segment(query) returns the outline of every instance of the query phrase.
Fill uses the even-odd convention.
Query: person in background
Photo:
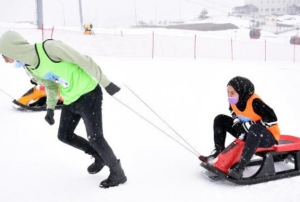
[[[269,107],[259,96],[254,93],[255,91],[254,86],[250,80],[243,77],[238,76],[231,79],[228,84],[227,87],[229,106],[231,117],[223,114],[219,115],[215,118],[213,127],[214,131],[214,139],[215,149],[210,156],[200,156],[200,160],[208,162],[211,161],[219,155],[225,149],[225,141],[227,132],[236,138],[239,138],[245,141],[245,147],[243,148],[241,157],[238,163],[230,169],[228,175],[236,179],[241,179],[245,168],[250,161],[255,152],[258,147],[267,148],[277,144],[280,137],[280,132],[277,121],[277,117],[272,108]]]
[[[102,91],[100,85],[112,96],[120,90],[118,86],[108,80],[100,68],[91,57],[81,54],[67,45],[60,41],[54,40],[47,40],[43,42],[34,44],[29,44],[19,33],[12,31],[7,31],[0,37],[0,51],[6,63],[14,63],[14,67],[23,67],[28,74],[39,84],[45,86],[47,95],[47,111],[45,119],[51,126],[55,123],[54,116],[54,109],[58,99],[58,89],[64,101],[61,111],[58,133],[59,140],[94,157],[96,161],[87,168],[90,174],[98,173],[105,165],[109,167],[110,171],[108,178],[100,183],[100,187],[106,188],[116,186],[127,181],[124,171],[121,166],[119,158],[117,159],[112,149],[104,138],[102,127]],[[87,139],[78,136],[74,132],[78,124],[81,119],[83,119],[87,134]]]

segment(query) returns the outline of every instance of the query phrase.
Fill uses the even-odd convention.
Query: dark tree
[[[208,11],[205,9],[203,9],[200,14],[198,18],[201,19],[206,19],[208,14]]]

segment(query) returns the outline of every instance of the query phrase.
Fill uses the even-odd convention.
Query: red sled
[[[201,166],[213,173],[219,177],[234,183],[244,185],[254,184],[290,177],[296,176],[300,175],[300,138],[294,136],[288,135],[281,135],[280,137],[279,144],[273,146],[269,148],[258,148],[254,156],[260,157],[257,159],[253,158],[246,168],[253,166],[259,166],[259,168],[253,175],[243,178],[239,180],[232,178],[227,175],[230,168],[236,164],[239,160],[241,156],[242,151],[245,145],[245,142],[239,139],[237,139],[230,144],[225,150],[214,159],[212,163],[206,162],[201,162]],[[276,171],[275,166],[277,162],[287,162],[292,163],[293,167],[283,171]]]

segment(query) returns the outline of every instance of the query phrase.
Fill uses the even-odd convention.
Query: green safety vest
[[[43,43],[37,43],[35,46],[39,59],[38,66],[34,69],[28,68],[33,74],[42,79],[50,80],[58,84],[59,84],[60,95],[64,100],[65,105],[71,104],[84,94],[85,94],[93,90],[99,83],[92,77],[77,65],[72,63],[66,62],[65,61],[55,62],[50,59],[45,52],[43,47]]]

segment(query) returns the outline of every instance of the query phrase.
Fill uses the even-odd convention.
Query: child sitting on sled
[[[35,81],[31,80],[30,81],[31,83],[35,85],[35,86],[31,88],[23,95],[18,99],[17,100],[13,100],[14,105],[15,103],[15,108],[22,110],[26,110],[39,111],[47,110],[46,100],[47,98],[45,87],[41,85],[38,85]],[[55,107],[55,109],[59,109],[61,108],[63,104],[63,100],[59,94],[59,99]]]
[[[254,86],[251,81],[243,77],[237,76],[230,80],[227,86],[228,100],[230,104],[229,109],[232,117],[225,115],[219,115],[215,118],[213,127],[214,131],[214,137],[215,149],[211,155],[207,156],[200,156],[201,161],[210,161],[215,158],[224,150],[225,146],[226,133],[229,133],[236,138],[242,139],[245,143],[239,162],[229,170],[228,175],[236,179],[241,179],[245,168],[250,161],[255,152],[258,147],[267,148],[277,144],[280,137],[280,131],[277,122],[277,118],[272,108],[269,107],[259,96],[254,93]]]

